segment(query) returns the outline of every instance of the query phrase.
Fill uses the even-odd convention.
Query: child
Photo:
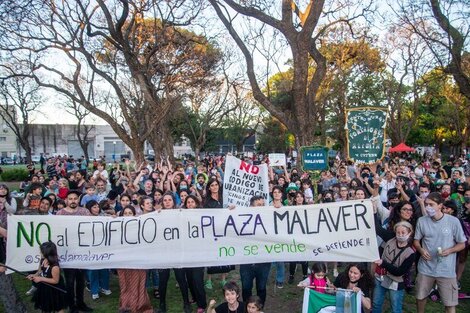
[[[41,184],[37,183],[33,183],[31,186],[30,191],[25,197],[23,203],[23,207],[24,209],[23,214],[27,215],[37,211],[39,208],[42,196],[41,195],[42,191],[42,187]]]
[[[57,195],[59,199],[65,200],[69,191],[69,183],[66,178],[62,178],[58,180],[58,193]]]
[[[245,306],[243,302],[238,301],[240,294],[240,289],[238,285],[234,282],[227,282],[223,287],[223,291],[224,297],[226,302],[223,303],[215,307],[216,301],[213,299],[211,300],[207,309],[207,313],[224,313],[228,312],[243,313],[245,312]]]
[[[326,293],[326,288],[330,286],[331,284],[329,280],[326,275],[327,270],[325,263],[314,263],[312,266],[311,274],[304,280],[299,283],[298,286],[303,288],[307,287],[314,288],[317,292],[322,293]]]
[[[247,313],[264,313],[261,311],[263,307],[261,300],[258,296],[252,296],[248,299],[247,303],[246,310]]]
[[[41,244],[40,249],[41,255],[41,259],[38,271],[34,274],[28,276],[27,278],[37,284],[37,289],[33,297],[33,301],[35,305],[35,309],[39,309],[44,312],[64,312],[64,308],[67,308],[66,299],[66,293],[54,288],[48,285],[54,286],[65,290],[64,282],[60,274],[60,269],[58,261],[57,247],[53,242],[49,241]]]
[[[89,183],[85,185],[86,194],[82,196],[82,198],[80,204],[83,207],[85,207],[88,201],[94,200],[97,202],[99,202],[98,196],[95,194],[96,190],[95,185]]]

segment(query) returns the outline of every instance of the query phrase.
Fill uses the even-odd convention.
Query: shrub
[[[28,178],[29,174],[29,172],[25,169],[18,168],[14,168],[14,169],[3,170],[3,174],[2,172],[0,181],[22,181]]]

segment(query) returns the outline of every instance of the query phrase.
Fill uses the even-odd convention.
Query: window
[[[6,142],[6,137],[0,137],[0,142]]]

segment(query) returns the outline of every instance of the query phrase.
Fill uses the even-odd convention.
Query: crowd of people
[[[227,281],[227,275],[235,266],[173,269],[181,294],[184,313],[192,312],[192,302],[197,307],[196,312],[260,312],[265,304],[268,279],[271,271],[275,271],[275,287],[282,289],[285,283],[294,284],[297,265],[302,268],[302,280],[298,286],[316,288],[345,288],[362,293],[362,308],[381,313],[386,294],[390,297],[392,312],[402,312],[404,294],[414,288],[418,312],[424,312],[428,295],[437,291],[447,312],[454,312],[458,302],[459,282],[465,270],[470,234],[470,167],[465,156],[448,158],[444,163],[439,156],[413,157],[403,155],[390,157],[371,165],[360,165],[338,158],[331,160],[329,169],[320,172],[318,178],[296,167],[294,159],[282,168],[269,167],[269,201],[255,195],[251,200],[251,206],[293,206],[354,200],[371,199],[374,210],[375,225],[381,258],[372,264],[347,264],[340,274],[338,264],[313,263],[310,270],[308,262],[240,264],[241,289],[236,282]],[[6,185],[0,183],[0,261],[4,262],[7,214],[44,215],[116,216],[138,216],[156,211],[180,208],[189,209],[206,208],[223,209],[222,191],[224,171],[224,156],[207,157],[197,163],[187,160],[173,164],[168,159],[152,164],[145,162],[138,164],[129,160],[108,165],[99,161],[89,165],[84,162],[72,162],[66,157],[49,158],[40,169],[29,165],[30,177],[19,186],[24,198],[15,198]],[[43,259],[37,272],[27,277],[33,282],[28,294],[34,296],[36,307],[44,311],[60,311],[68,308],[73,312],[93,310],[84,302],[85,289],[89,290],[94,301],[115,291],[120,293],[119,310],[123,312],[154,312],[147,289],[152,288],[151,296],[159,299],[159,312],[167,312],[167,290],[171,269],[117,269],[120,290],[110,290],[109,283],[111,269],[96,270],[60,269],[55,244],[47,243],[41,250]],[[222,286],[226,302],[217,306],[214,300],[207,301],[206,290],[212,289],[217,282]],[[45,301],[44,290],[52,285],[62,286],[67,293],[53,292],[64,301]],[[270,161],[264,156],[257,155],[244,161],[257,164]],[[10,298],[1,296],[6,310],[13,305]],[[336,280],[332,284],[326,277],[329,266]],[[0,274],[0,282],[6,279],[4,274]],[[213,280],[220,273],[220,282]],[[256,296],[252,294],[255,280]]]

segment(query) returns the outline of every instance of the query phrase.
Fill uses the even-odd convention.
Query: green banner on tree
[[[308,171],[323,170],[328,169],[328,148],[319,146],[313,147],[301,147],[300,151],[301,151],[302,168],[304,171]]]
[[[383,158],[385,151],[385,130],[386,124],[387,112],[386,108],[364,107],[346,109],[346,123],[345,127],[347,135],[347,144],[348,158],[358,163],[373,163]]]

